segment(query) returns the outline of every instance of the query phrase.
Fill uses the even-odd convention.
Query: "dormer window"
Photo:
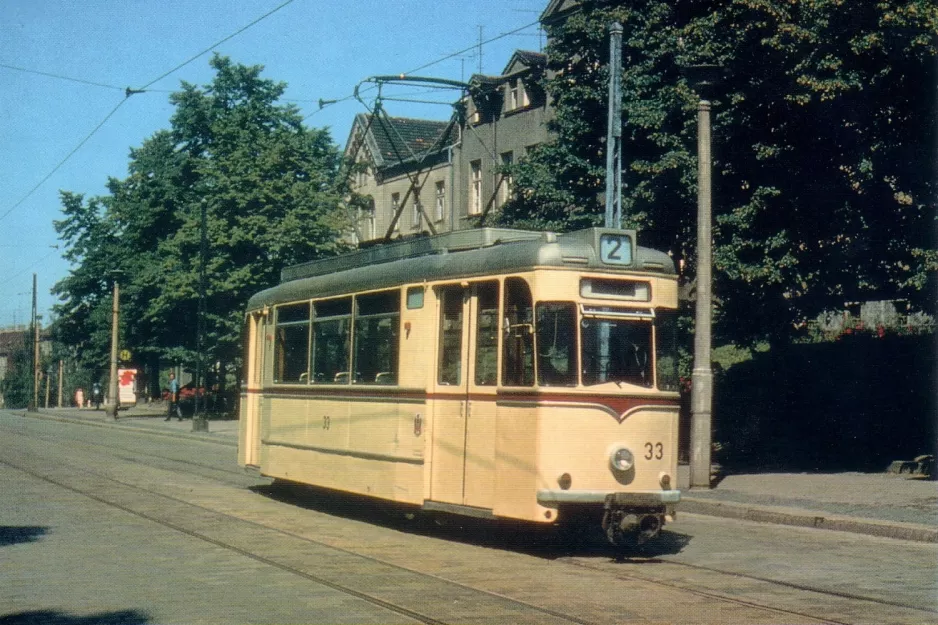
[[[521,106],[520,82],[516,79],[511,81],[509,84],[509,94],[508,101],[509,105],[508,110],[515,110]]]
[[[507,93],[506,110],[509,111],[517,110],[528,106],[529,102],[528,95],[526,91],[522,80],[517,78],[510,81],[507,86]]]

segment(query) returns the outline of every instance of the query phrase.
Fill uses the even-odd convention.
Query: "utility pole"
[[[483,26],[478,24],[479,33],[478,56],[478,72],[481,76],[483,72]]]
[[[58,363],[58,382],[57,404],[58,409],[63,407],[63,380],[64,362],[61,358]]]
[[[711,103],[709,99],[720,77],[721,68],[714,65],[702,65],[687,68],[692,85],[698,93],[698,199],[697,222],[697,263],[694,356],[694,363],[692,372],[691,413],[690,488],[711,488],[712,408],[713,388],[713,378],[711,365],[712,293],[712,244],[711,223],[712,219],[711,166]]]
[[[621,183],[622,163],[621,116],[622,112],[621,103],[621,74],[622,64],[621,55],[623,26],[615,21],[609,28],[610,33],[608,107],[608,113],[606,147],[607,154],[606,165],[605,224],[605,228],[621,228]]]
[[[192,431],[208,431],[208,420],[204,413],[205,405],[204,388],[200,399],[200,388],[205,386],[204,347],[205,321],[205,293],[206,289],[205,276],[205,271],[207,252],[207,200],[203,197],[200,203],[200,254],[199,277],[199,295],[197,321],[197,359],[195,388],[196,392],[195,399],[195,412],[192,419]]]
[[[106,419],[110,421],[117,420],[118,408],[118,384],[117,373],[118,351],[119,327],[119,285],[117,275],[113,275],[112,320],[110,367],[110,374],[108,392],[109,397],[105,412]]]
[[[34,411],[38,409],[38,397],[39,375],[40,361],[39,338],[40,334],[39,327],[39,319],[37,313],[37,274],[33,273],[32,298],[32,317],[33,339],[33,372],[32,397],[29,409]]]
[[[50,391],[51,375],[51,368],[48,368],[44,376],[45,380],[45,399],[44,404],[45,410],[49,408]]]

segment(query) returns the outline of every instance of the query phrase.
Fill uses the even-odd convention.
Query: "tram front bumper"
[[[611,504],[617,506],[643,508],[677,504],[680,500],[680,490],[633,491],[629,492],[611,492],[604,490],[545,490],[537,491],[537,500],[540,505],[547,507],[553,507],[569,504]]]

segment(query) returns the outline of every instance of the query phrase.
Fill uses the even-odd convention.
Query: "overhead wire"
[[[124,91],[124,87],[75,78],[59,74],[30,69],[3,63],[0,63],[0,67],[26,73],[40,75],[57,79],[64,80],[94,86],[122,91]]]
[[[64,75],[11,65],[4,63],[0,63],[0,67],[25,73],[39,75],[57,79],[93,86],[126,92],[128,88],[110,84],[82,79]],[[160,89],[147,89],[148,92],[170,93],[172,90]],[[141,90],[131,90],[137,92]]]
[[[50,178],[96,133],[117,111],[124,103],[128,99],[130,94],[128,94],[116,105],[94,129],[74,148],[47,174],[28,192],[5,212],[0,217],[0,222],[24,202]]]
[[[248,29],[295,1],[296,0],[287,0],[270,11],[259,17],[240,29],[216,42],[207,48],[191,57],[187,60],[147,83],[141,89],[145,90],[153,84],[159,81],[192,62],[203,55],[238,35]]]
[[[214,43],[214,44],[152,80],[139,89],[124,88],[52,74],[6,65],[1,66],[12,69],[45,75],[57,78],[109,88],[116,88],[125,92],[125,96],[86,137],[61,160],[47,175],[19,200],[0,216],[0,222],[21,205],[61,168],[117,111],[131,95],[147,92],[152,85],[192,62],[221,44],[233,38],[296,0],[287,0],[278,6],[231,34]]]
[[[0,281],[0,287],[7,284],[18,278],[43,262],[58,250],[56,245],[56,249],[54,249],[21,271]]]
[[[505,32],[483,41],[475,43],[474,45],[452,53],[403,73],[403,75],[413,74],[419,71],[430,67],[478,48],[479,46],[486,45],[506,37],[514,35],[526,29],[541,24],[538,20],[512,30]],[[329,100],[325,105],[305,116],[302,121],[304,121],[312,117],[328,106],[355,99],[356,95],[354,93],[334,100]],[[376,87],[370,86],[360,90],[366,92],[374,89]]]

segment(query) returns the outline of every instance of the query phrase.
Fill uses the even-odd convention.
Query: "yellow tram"
[[[613,543],[655,537],[681,496],[676,488],[679,403],[675,331],[678,296],[674,264],[666,254],[637,246],[634,231],[594,228],[565,234],[486,228],[393,243],[284,269],[281,284],[251,297],[246,317],[245,377],[241,401],[239,463],[275,478],[409,504],[428,510],[487,518],[553,523],[594,518]]]

